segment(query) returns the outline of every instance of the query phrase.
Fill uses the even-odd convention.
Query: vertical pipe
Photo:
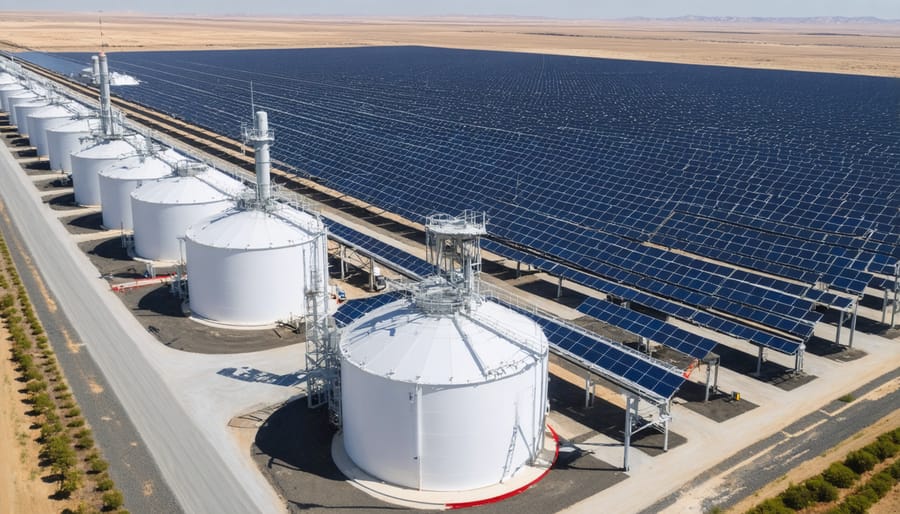
[[[255,126],[257,134],[254,140],[255,162],[257,189],[258,199],[260,203],[264,203],[268,201],[270,196],[270,171],[271,165],[270,161],[269,148],[272,141],[269,135],[268,119],[266,111],[257,111],[255,114]]]
[[[632,403],[633,399],[630,395],[626,397],[626,415],[624,431],[623,467],[623,471],[627,472],[630,470],[629,455],[629,449],[631,440],[632,426]]]
[[[369,261],[369,287],[370,291],[375,291],[375,261],[373,257],[370,257]]]
[[[418,468],[418,489],[422,490],[423,459],[422,450],[423,429],[422,408],[423,393],[421,384],[416,384],[416,397],[415,401],[416,405],[416,457]]]
[[[858,304],[859,300],[854,301],[854,309],[852,315],[851,325],[850,330],[848,345],[849,349],[853,347],[854,334],[856,329]]]
[[[558,299],[562,297],[562,295],[563,283],[562,285],[563,279],[561,275],[558,279],[557,289],[557,293],[556,298]]]
[[[886,320],[886,316],[888,304],[888,290],[884,288],[883,304],[881,320],[881,324],[885,324]]]
[[[706,364],[706,377],[705,392],[704,403],[707,403],[709,400],[710,390],[711,374],[711,370],[712,364],[708,361]]]
[[[100,74],[99,59],[97,55],[91,57],[92,61],[92,84],[99,84],[99,76]]]
[[[836,331],[836,335],[835,344],[840,346],[840,342],[841,328],[844,322],[844,311],[842,310],[840,311],[839,312],[839,321],[837,325]]]
[[[346,257],[346,248],[343,244],[339,244],[340,252],[340,279],[343,281],[346,277],[346,265],[345,261]]]
[[[757,369],[756,372],[757,377],[761,377],[761,369],[763,358],[763,354],[764,350],[762,346],[759,346]]]
[[[111,105],[110,96],[109,77],[107,57],[104,52],[101,51],[98,58],[100,87],[100,108],[101,128],[102,134],[108,136],[113,134]]]

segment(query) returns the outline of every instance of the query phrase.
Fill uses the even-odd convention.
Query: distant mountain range
[[[890,20],[873,17],[843,17],[839,16],[827,17],[735,17],[727,16],[715,17],[689,15],[680,17],[664,18],[632,17],[625,20],[644,21],[673,21],[696,22],[743,23],[768,23],[791,24],[830,25],[871,24],[900,24],[900,20]]]

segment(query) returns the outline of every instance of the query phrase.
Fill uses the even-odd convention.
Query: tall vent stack
[[[100,74],[99,59],[97,55],[91,57],[92,59],[92,83],[96,85],[99,84],[99,76]]]
[[[257,111],[255,114],[255,128],[253,136],[251,139],[254,145],[255,157],[255,164],[257,187],[258,200],[261,205],[265,205],[268,201],[271,194],[270,175],[271,165],[269,149],[274,140],[274,136],[269,132],[267,111]]]
[[[111,107],[109,83],[109,76],[107,59],[104,51],[99,53],[99,63],[100,97],[100,107],[101,131],[104,136],[109,136],[113,135],[113,128]]]

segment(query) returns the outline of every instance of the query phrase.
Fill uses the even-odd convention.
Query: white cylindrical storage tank
[[[28,103],[40,97],[32,91],[24,90],[22,91],[13,93],[6,98],[6,110],[9,116],[10,125],[18,126],[18,120],[15,106],[22,103]]]
[[[132,230],[133,226],[131,200],[131,194],[145,183],[170,175],[173,170],[172,164],[156,156],[136,155],[122,159],[103,169],[99,173],[100,202],[102,206],[102,225],[108,229]],[[162,157],[170,159],[170,162],[177,162],[179,155],[172,150],[168,150]]]
[[[90,138],[92,133],[99,129],[99,117],[88,117],[76,119],[47,130],[47,141],[50,165],[51,169],[72,173],[71,155],[90,146],[94,143]]]
[[[132,212],[135,254],[142,258],[164,261],[178,261],[184,257],[179,239],[183,237],[190,225],[225,211],[235,203],[232,198],[243,189],[242,183],[210,168],[195,175],[174,176],[147,183],[132,193]]]
[[[109,166],[124,158],[137,154],[138,140],[133,144],[124,138],[102,140],[94,145],[71,155],[72,171],[72,179],[74,191],[75,202],[80,205],[101,205],[99,177],[100,170]]]
[[[441,301],[424,306],[423,299],[397,301],[371,312],[344,329],[340,340],[343,443],[347,454],[359,468],[384,481],[408,488],[437,491],[462,491],[498,484],[535,459],[544,444],[544,418],[547,395],[547,340],[537,322],[491,301],[474,301],[470,314],[434,309]]]
[[[17,122],[17,132],[23,137],[27,137],[31,140],[31,135],[29,131],[28,118],[31,114],[50,105],[50,103],[48,99],[38,97],[30,101],[17,103],[14,107],[15,115]]]
[[[2,86],[10,84],[17,83],[16,78],[8,73],[4,72],[0,72],[0,86]]]
[[[304,315],[306,311],[305,292],[310,265],[313,261],[320,271],[327,274],[327,241],[325,231],[320,221],[306,214],[307,228],[303,229],[270,212],[254,210],[231,210],[201,221],[189,227],[185,235],[185,255],[187,263],[190,308],[194,316],[229,325],[262,326]]]
[[[65,106],[62,104],[53,104],[31,112],[27,117],[27,124],[30,143],[36,147],[38,157],[44,157],[49,155],[49,147],[47,139],[47,131],[54,128],[67,124],[71,120],[75,110],[74,106]]]
[[[13,95],[25,91],[25,87],[17,82],[12,82],[4,85],[0,85],[0,110],[9,113],[8,104],[8,98]]]

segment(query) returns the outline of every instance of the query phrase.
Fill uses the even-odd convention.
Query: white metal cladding
[[[5,112],[9,113],[8,104],[8,98],[11,96],[19,93],[25,91],[25,87],[18,82],[0,85],[0,108]]]
[[[72,168],[72,178],[74,190],[75,202],[81,205],[101,205],[99,177],[100,170],[136,153],[136,148],[123,139],[113,139],[101,142],[72,154],[71,158]]]
[[[343,438],[347,453],[360,468],[386,482],[423,490],[469,490],[498,483],[532,460],[542,446],[547,384],[547,342],[539,326],[529,319],[490,301],[476,306],[477,319],[491,319],[490,327],[462,315],[425,315],[408,300],[401,300],[376,310],[346,328],[340,339]],[[541,346],[533,350],[520,345],[518,335],[533,341],[538,333]]]
[[[30,139],[29,125],[27,123],[29,115],[37,111],[50,105],[48,100],[40,98],[35,98],[30,101],[17,103],[14,108],[16,116],[18,122],[17,127],[17,132],[24,137],[29,137],[29,141],[33,146],[33,142]]]
[[[319,270],[327,274],[327,241],[323,227],[318,233],[311,233],[296,227],[273,214],[257,210],[231,211],[200,221],[186,229],[185,248],[189,286],[189,300],[192,313],[196,316],[231,325],[264,325],[305,315],[305,289],[311,264],[314,259]]]
[[[48,130],[47,135],[48,148],[50,165],[52,170],[58,170],[68,173],[72,172],[71,155],[87,148],[93,144],[89,139],[91,133],[99,127],[99,118],[92,117],[90,118],[76,119]]]
[[[20,92],[14,93],[7,97],[5,103],[7,112],[9,116],[9,124],[17,126],[18,124],[18,120],[15,106],[24,103],[30,102],[38,98],[38,95],[31,91],[26,90]]]
[[[172,174],[172,166],[162,159],[151,156],[133,156],[117,161],[99,172],[99,184],[102,209],[102,224],[109,229],[116,229],[129,230],[133,229],[131,194],[145,183]],[[179,157],[173,151],[169,151],[174,162]]]
[[[27,116],[27,122],[29,138],[31,144],[36,147],[38,157],[45,157],[49,155],[49,148],[47,138],[47,131],[65,124],[69,123],[73,114],[70,110],[60,105],[49,105],[34,111]]]
[[[174,176],[147,183],[131,194],[132,213],[135,251],[138,256],[154,260],[177,261],[183,258],[178,238],[184,237],[189,226],[203,219],[223,212],[233,205],[232,196],[238,194],[243,187],[241,183],[215,170],[209,169],[195,176]]]

